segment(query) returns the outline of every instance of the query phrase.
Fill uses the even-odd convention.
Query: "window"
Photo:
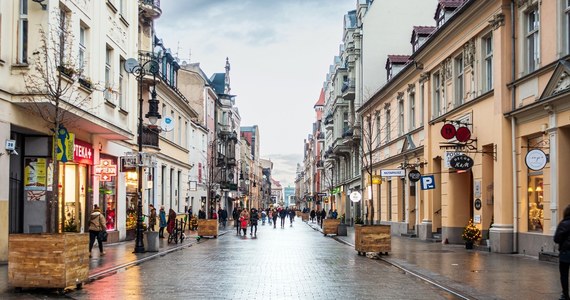
[[[459,56],[455,58],[455,105],[456,107],[462,105],[464,102],[464,63],[463,54],[460,54]]]
[[[398,135],[401,136],[404,134],[404,104],[403,97],[399,99],[398,104]]]
[[[59,38],[59,59],[60,65],[64,66],[66,63],[65,58],[66,52],[65,54],[67,29],[66,30],[67,22],[67,13],[64,9],[60,9],[59,16],[58,30]]]
[[[189,129],[188,121],[185,121],[185,148],[188,149],[189,149],[189,139],[188,135]]]
[[[79,36],[79,43],[78,62],[79,70],[83,73],[85,73],[85,66],[86,38],[86,28],[82,26],[80,27]]]
[[[386,139],[386,143],[387,143],[391,141],[391,123],[390,125],[391,116],[390,107],[388,106],[385,111],[385,127],[386,135],[385,133]]]
[[[526,66],[529,73],[534,71],[537,69],[539,62],[539,28],[540,22],[539,17],[538,8],[535,7],[526,13],[526,41],[527,59]]]
[[[564,37],[563,39],[565,42],[564,46],[565,54],[569,54],[570,52],[570,0],[566,0],[565,2],[564,0],[564,22],[563,27],[562,29],[564,33]]]
[[[123,16],[125,16],[125,0],[119,0],[119,13]]]
[[[482,54],[483,52],[483,92],[489,91],[493,89],[493,42],[492,35],[490,34],[482,39],[483,49]]]
[[[420,126],[423,126],[424,110],[424,84],[420,84],[420,102],[419,123]]]
[[[347,132],[349,129],[349,123],[348,116],[348,112],[344,112],[343,115],[343,129],[342,127],[343,132],[342,132],[343,134]]]
[[[177,140],[178,138],[178,144],[181,145],[182,145],[182,118],[180,115],[178,118],[178,135]]]
[[[20,12],[18,26],[18,53],[17,62],[21,64],[27,64],[28,60],[27,58],[28,52],[27,54],[28,48],[28,0],[20,0]]]
[[[376,141],[377,147],[381,145],[381,117],[380,113],[377,113],[375,119],[376,117]]]
[[[409,129],[411,130],[415,129],[416,125],[415,123],[416,113],[416,109],[415,104],[416,106],[415,99],[415,93],[412,91],[411,91],[408,96],[409,102]]]
[[[126,111],[126,96],[127,98],[126,91],[126,86],[127,86],[126,82],[126,78],[128,78],[128,76],[124,73],[126,72],[124,69],[125,59],[121,57],[120,60],[120,64],[119,85],[119,107],[124,110]]]
[[[528,195],[528,231],[535,232],[544,232],[544,185],[543,170],[537,171],[533,171],[529,170],[528,177],[528,185],[527,189]],[[528,138],[526,145],[529,151],[541,146],[543,138],[542,136],[535,136],[537,137]],[[546,155],[550,154],[547,146],[546,148],[542,148]]]
[[[111,88],[112,86],[112,81],[111,75],[112,69],[112,49],[107,46],[106,48],[105,57],[105,88]]]
[[[433,116],[431,117],[437,117],[440,115],[441,111],[441,86],[439,72],[438,72],[433,75],[433,105]]]

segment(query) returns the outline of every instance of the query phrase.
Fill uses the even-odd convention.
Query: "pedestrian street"
[[[70,292],[65,296],[76,299],[280,299],[454,299],[453,295],[401,271],[385,262],[360,256],[350,247],[322,234],[296,218],[292,228],[287,220],[285,228],[259,224],[257,238],[250,236],[249,227],[247,237],[237,236],[235,229],[228,226],[228,232],[215,239],[202,238],[198,243],[123,270],[85,285],[83,289]]]

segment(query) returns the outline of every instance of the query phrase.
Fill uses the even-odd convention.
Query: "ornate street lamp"
[[[134,253],[145,253],[143,241],[143,215],[142,211],[143,177],[143,164],[142,160],[143,148],[143,131],[144,127],[143,120],[143,106],[144,102],[143,95],[143,80],[146,75],[152,75],[153,79],[152,84],[151,99],[148,100],[149,104],[149,108],[148,112],[145,116],[149,121],[152,126],[156,126],[157,121],[162,117],[158,111],[158,103],[156,89],[156,77],[159,72],[160,68],[157,58],[154,54],[148,53],[145,56],[149,59],[140,62],[134,58],[130,58],[124,62],[124,67],[127,72],[134,75],[138,83],[139,94],[138,137],[138,161],[138,190],[136,236]]]

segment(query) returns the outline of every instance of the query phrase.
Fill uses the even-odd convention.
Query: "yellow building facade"
[[[421,239],[440,239],[452,243],[462,243],[461,233],[471,219],[483,233],[483,239],[493,252],[508,253],[517,252],[535,255],[542,251],[555,251],[552,236],[564,208],[570,201],[570,189],[562,162],[570,155],[569,112],[568,89],[570,85],[568,55],[569,9],[567,1],[465,1],[452,6],[442,0],[435,9],[435,26],[410,27],[412,55],[389,56],[386,65],[390,80],[361,107],[364,151],[363,164],[363,179],[371,173],[382,177],[382,184],[368,184],[368,199],[373,199],[368,215],[373,214],[374,223],[390,223],[393,234],[416,235]]]

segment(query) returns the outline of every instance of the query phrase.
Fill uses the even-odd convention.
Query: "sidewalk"
[[[182,243],[175,244],[175,243],[168,244],[167,238],[159,240],[159,252],[147,252],[137,254],[133,253],[135,246],[135,241],[122,242],[111,244],[104,244],[105,256],[100,257],[99,253],[98,246],[94,245],[92,252],[93,256],[90,260],[90,268],[88,282],[113,274],[119,270],[135,265],[137,265],[145,261],[159,257],[171,252],[183,249],[189,247],[198,243],[197,239],[197,232],[193,231],[189,233],[188,229],[185,233],[186,237]],[[5,295],[14,291],[8,284],[8,265],[4,264],[0,266],[0,298]],[[225,229],[219,229],[219,236],[223,235],[231,231],[233,227],[229,226]],[[203,242],[209,238],[204,238],[199,242]]]
[[[561,291],[559,277],[558,264],[538,260],[538,258],[516,254],[501,254],[465,249],[464,245],[447,245],[422,241],[416,238],[391,236],[392,251],[388,255],[379,256],[381,260],[401,269],[406,272],[438,286],[466,299],[558,299]],[[336,240],[354,248],[354,227],[348,227],[347,236],[334,236]],[[315,223],[306,223],[316,230],[321,231],[320,227]],[[320,233],[318,238],[324,238]]]

